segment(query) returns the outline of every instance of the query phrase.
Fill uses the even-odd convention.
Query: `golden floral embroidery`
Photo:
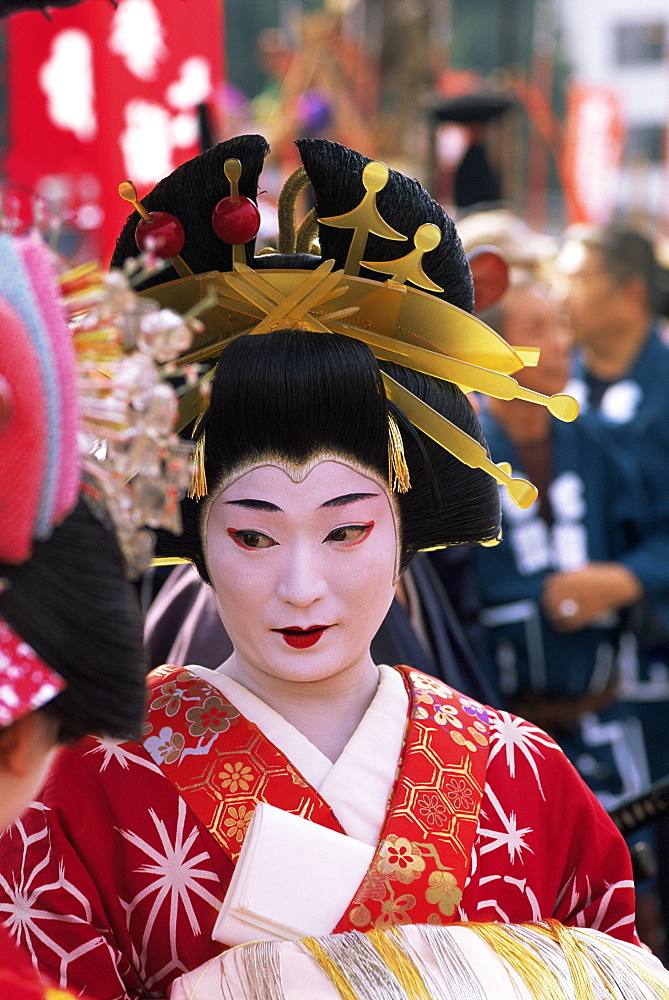
[[[157,735],[149,737],[144,740],[145,749],[157,764],[172,764],[178,761],[185,746],[185,739],[183,734],[168,727],[162,727]]]
[[[416,704],[428,704],[430,705],[434,703],[434,699],[433,696],[425,691],[417,690],[415,693],[415,700],[414,698]]]
[[[378,870],[381,875],[398,880],[404,884],[408,884],[416,879],[425,868],[425,862],[420,852],[420,848],[406,838],[390,835],[382,844],[377,865]]]
[[[468,732],[476,742],[480,745],[484,747],[488,745],[488,741],[487,737],[482,734],[477,728],[470,726],[468,728]]]
[[[166,715],[173,716],[178,712],[181,700],[184,692],[176,687],[175,682],[167,682],[159,688],[160,695],[151,702],[149,707],[152,709],[164,709]]]
[[[471,740],[465,738],[461,732],[457,731],[451,731],[450,734],[452,740],[456,743],[471,751],[476,751],[477,747]]]
[[[228,789],[232,793],[236,793],[238,790],[247,791],[254,777],[253,770],[241,761],[234,764],[228,763],[224,763],[221,775],[222,780],[221,784],[223,788]]]
[[[295,769],[288,765],[287,767],[287,771],[291,779],[293,784],[302,787],[308,787],[308,784]]]
[[[230,719],[237,717],[239,713],[234,707],[224,702],[218,696],[209,696],[202,705],[191,707],[186,713],[186,719],[190,722],[189,733],[195,736],[203,735],[207,730],[218,734],[228,729],[230,725]]]
[[[458,711],[455,706],[447,705],[439,705],[435,710],[434,715],[434,719],[437,724],[444,725],[452,725],[459,729],[463,729],[463,725],[458,716]]]
[[[449,801],[453,803],[454,808],[460,810],[464,809],[469,810],[473,808],[473,794],[471,789],[463,779],[453,779],[444,787]]]
[[[434,825],[442,827],[448,818],[448,813],[445,805],[440,800],[436,794],[423,796],[418,802],[420,813],[425,817],[427,824]]]
[[[359,904],[352,909],[349,914],[349,918],[353,926],[360,928],[370,924],[371,920],[371,911],[363,904]]]
[[[387,878],[379,872],[377,863],[373,863],[364,878],[356,895],[353,900],[353,903],[362,905],[366,900],[371,899],[378,901],[383,899],[390,887]]]
[[[378,918],[374,921],[374,925],[378,927],[387,927],[398,924],[405,925],[411,923],[411,917],[407,911],[413,909],[416,904],[416,897],[410,894],[406,894],[395,898],[390,898],[382,902],[381,913]]]
[[[451,872],[441,871],[434,871],[429,876],[428,881],[429,887],[424,895],[428,903],[437,904],[438,908],[443,915],[450,916],[454,913],[462,898],[462,892],[458,886],[455,878]]]
[[[224,824],[227,828],[227,835],[231,840],[242,841],[252,814],[254,810],[242,805],[238,807],[230,806]]]

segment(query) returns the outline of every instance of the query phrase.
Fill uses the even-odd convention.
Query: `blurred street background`
[[[271,236],[273,204],[284,177],[298,164],[291,139],[306,135],[325,135],[419,177],[456,216],[481,203],[503,202],[536,229],[559,233],[568,223],[625,221],[652,226],[661,253],[669,227],[667,144],[669,5],[663,0],[592,0],[587,5],[578,0],[169,0],[67,0],[51,5],[9,0],[0,4],[0,139],[4,214],[26,223],[35,215],[60,219],[60,245],[71,255],[108,257],[127,207],[115,194],[119,179],[133,179],[140,196],[165,174],[206,145],[244,131],[261,131],[273,147],[265,173],[264,228]]]

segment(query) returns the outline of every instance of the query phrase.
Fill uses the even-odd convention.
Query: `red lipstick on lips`
[[[304,629],[294,627],[282,629],[274,629],[272,630],[282,635],[286,643],[293,648],[299,649],[308,648],[316,644],[320,639],[324,633],[330,626],[314,626]]]

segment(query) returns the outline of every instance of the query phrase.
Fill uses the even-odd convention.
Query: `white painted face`
[[[325,459],[316,463],[299,482],[278,465],[262,465],[243,474],[219,494],[210,506],[205,529],[206,560],[218,603],[220,616],[233,644],[237,664],[289,682],[321,681],[369,660],[369,646],[389,608],[394,592],[398,542],[395,517],[387,491],[375,481],[341,461]]]

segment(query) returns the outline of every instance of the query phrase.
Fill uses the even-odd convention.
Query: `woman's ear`
[[[56,744],[59,721],[40,711],[34,711],[19,718],[9,726],[0,731],[0,774],[19,779],[26,779],[41,768],[50,752]]]

